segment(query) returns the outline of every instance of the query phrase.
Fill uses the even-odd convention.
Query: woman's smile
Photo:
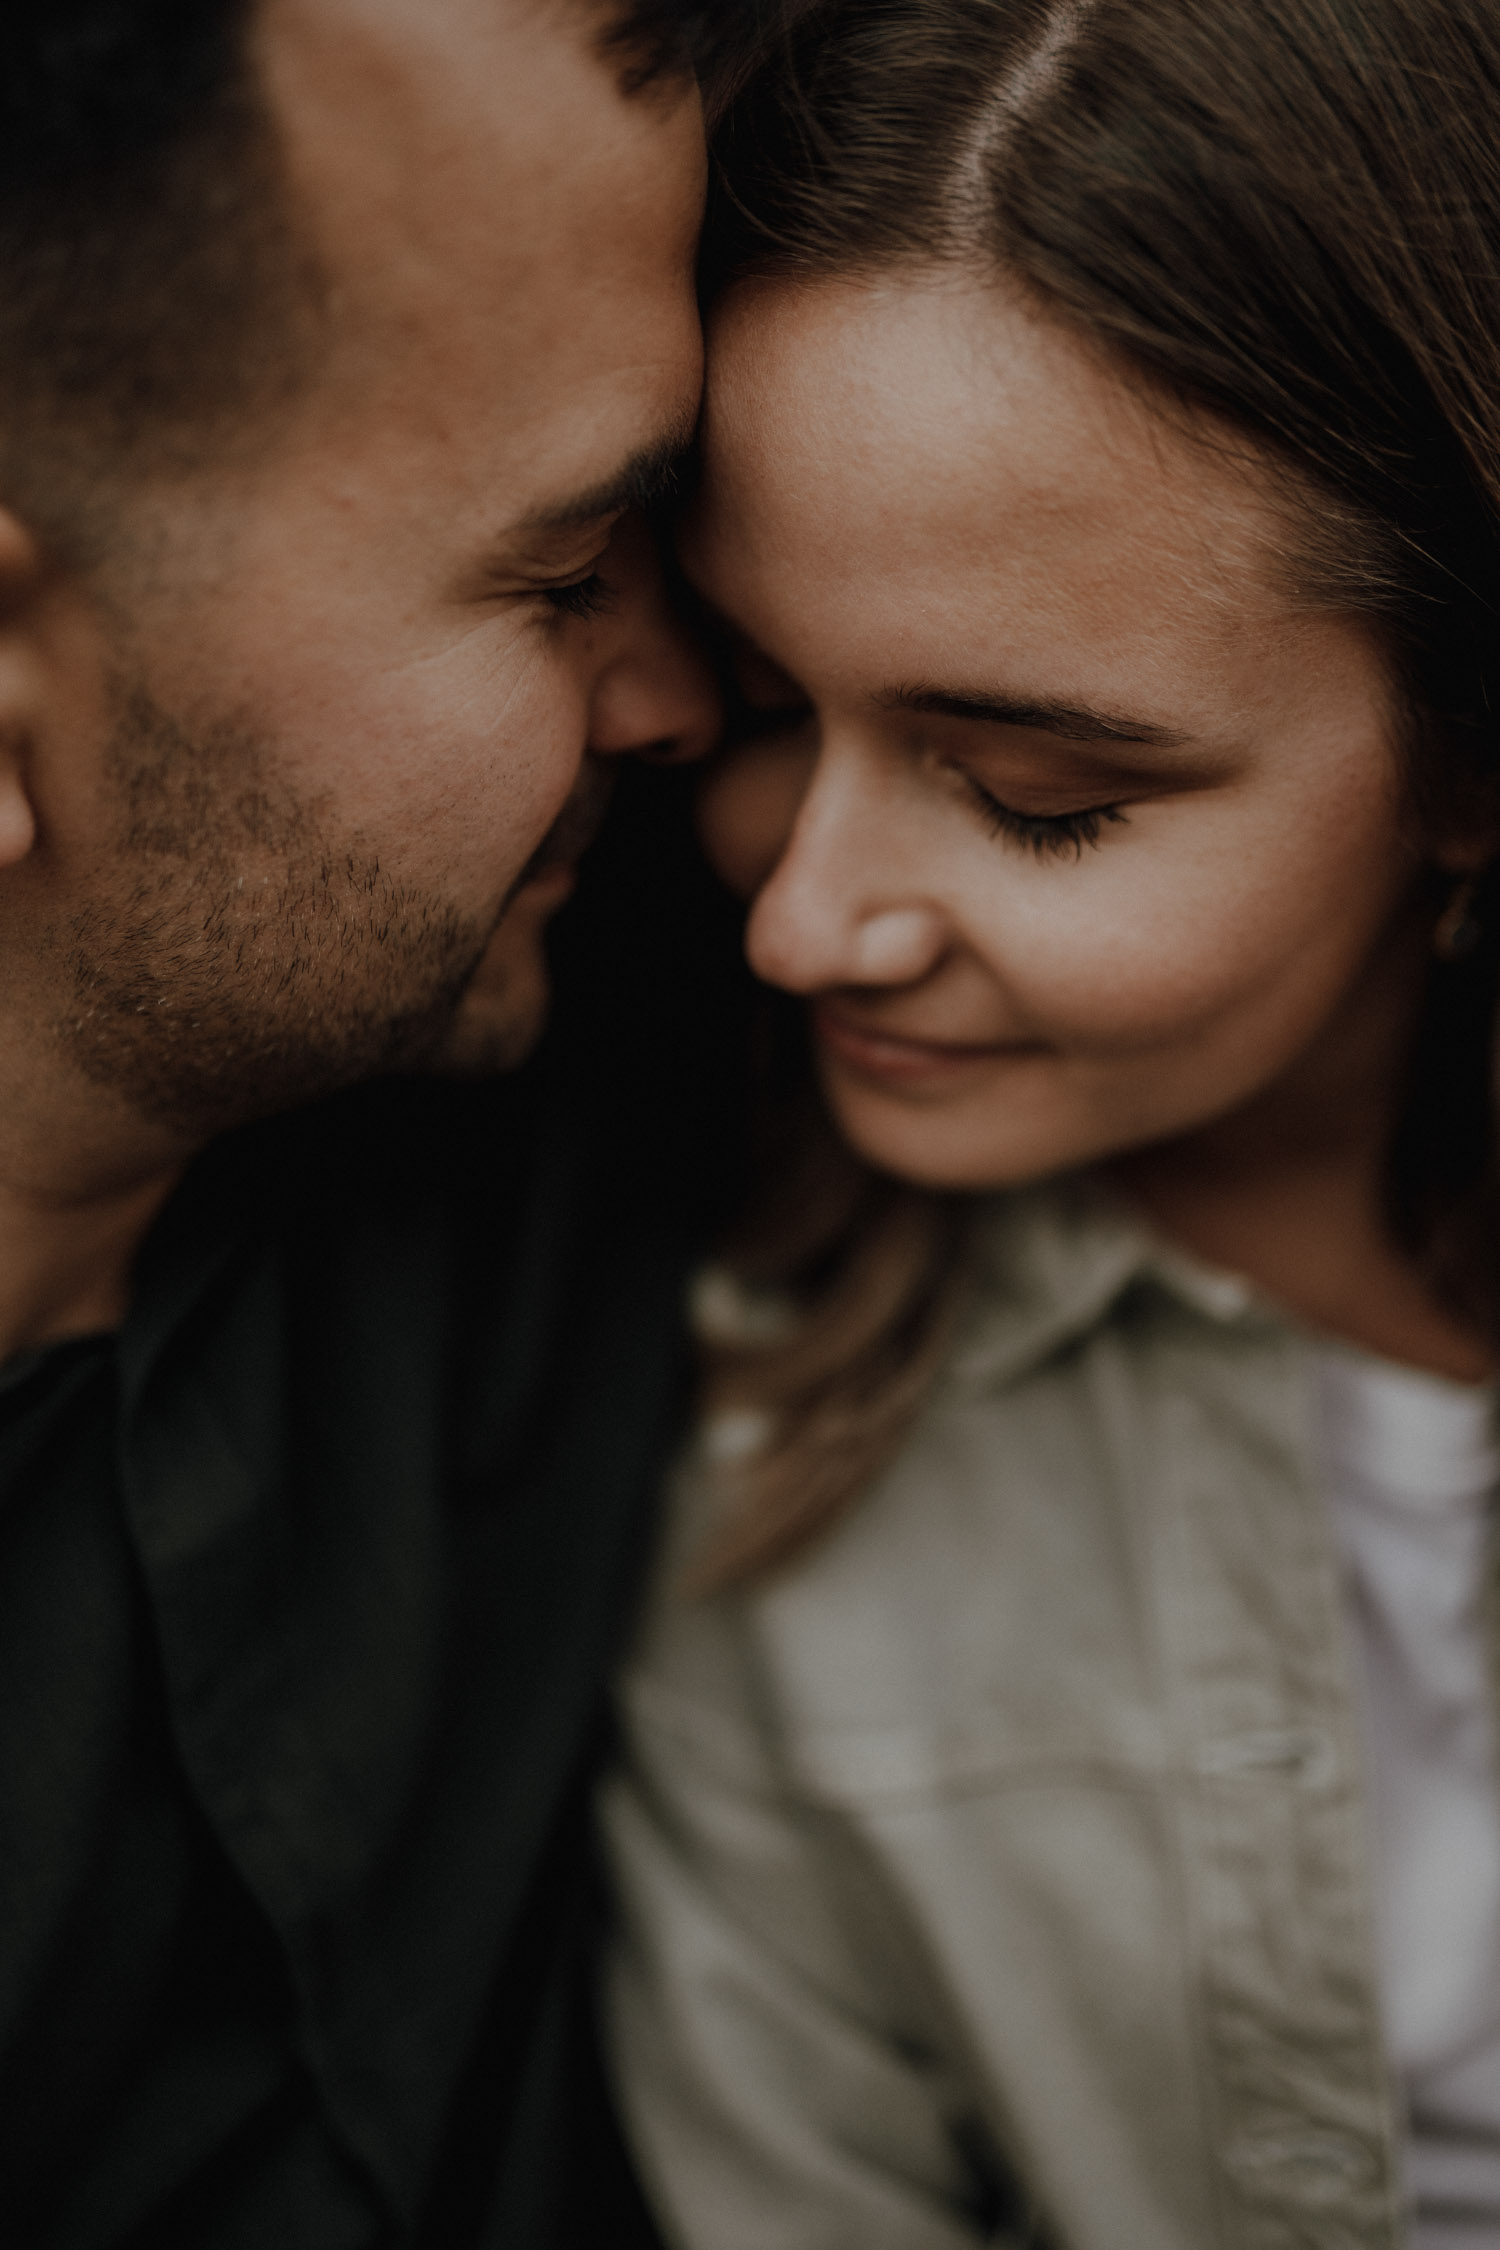
[[[932,1037],[910,1031],[889,1029],[845,1000],[819,999],[813,1002],[810,1016],[819,1046],[841,1066],[889,1087],[937,1091],[998,1062],[1038,1056],[1048,1051],[1037,1041],[956,1041]]]

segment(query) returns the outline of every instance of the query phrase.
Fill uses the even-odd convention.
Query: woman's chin
[[[881,1171],[929,1190],[992,1193],[1020,1187],[1084,1164],[1104,1152],[1071,1122],[1039,1105],[1018,1100],[997,1117],[993,1100],[913,1100],[866,1085],[824,1061],[821,1073],[828,1105],[842,1134],[863,1159]]]

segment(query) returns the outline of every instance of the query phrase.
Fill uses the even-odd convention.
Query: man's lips
[[[998,1060],[1036,1055],[1044,1051],[1040,1042],[1012,1040],[965,1042],[928,1039],[881,1029],[825,1000],[812,1003],[812,1019],[817,1038],[834,1056],[863,1075],[893,1082],[917,1083],[958,1075]]]

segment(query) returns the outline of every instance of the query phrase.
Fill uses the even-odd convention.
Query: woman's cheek
[[[1086,860],[1038,871],[1025,902],[1014,894],[1008,930],[997,929],[993,915],[971,918],[990,922],[976,947],[1032,1035],[1068,1047],[1108,1053],[1194,1038],[1298,969],[1300,914],[1278,915],[1237,889],[1231,877],[1212,885],[1173,883],[1169,869],[1112,870]]]
[[[725,752],[706,769],[697,800],[698,835],[711,865],[729,889],[748,902],[763,888],[786,849],[816,761],[816,745],[801,729],[795,734],[750,742]]]

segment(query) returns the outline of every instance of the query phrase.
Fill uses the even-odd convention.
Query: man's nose
[[[631,520],[617,529],[607,565],[616,605],[607,627],[609,648],[595,682],[591,703],[588,750],[596,756],[632,754],[681,762],[704,756],[717,740],[722,726],[722,706],[712,666],[671,604],[653,534],[644,523]]]

